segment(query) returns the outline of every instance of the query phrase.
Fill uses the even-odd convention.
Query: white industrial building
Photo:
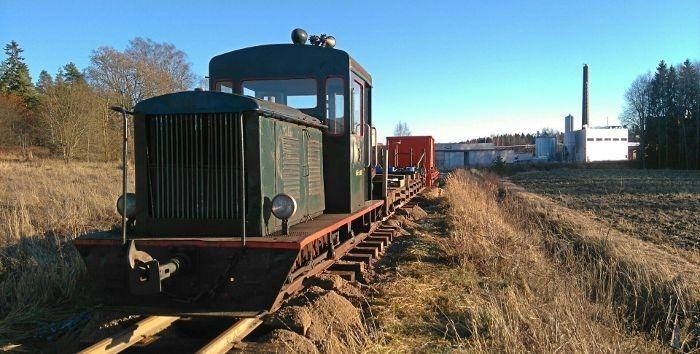
[[[581,130],[574,130],[574,119],[572,115],[565,116],[564,150],[563,153],[565,161],[580,162],[609,161],[628,160],[628,129],[620,126],[615,126],[593,127],[588,126],[588,66],[584,64],[583,71],[582,126]]]
[[[576,162],[613,161],[628,160],[628,129],[617,126],[607,126],[605,127],[587,127],[580,130],[565,132],[564,139],[564,155],[566,160]]]

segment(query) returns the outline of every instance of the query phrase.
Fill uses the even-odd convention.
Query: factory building
[[[574,119],[572,115],[565,116],[564,149],[564,160],[573,162],[615,161],[628,159],[628,131],[625,127],[617,126],[590,127],[588,118],[588,66],[584,65],[583,70],[582,121],[581,119],[582,128],[579,130],[574,130]]]
[[[565,132],[564,139],[564,157],[565,161],[580,162],[609,161],[627,160],[629,152],[628,143],[628,129],[618,126],[607,126],[603,127],[586,127],[580,130]]]
[[[492,143],[435,143],[435,156],[436,164],[441,171],[448,171],[460,168],[489,167],[500,156],[505,163],[544,163],[556,161],[581,162],[608,161],[626,160],[632,157],[639,143],[628,143],[628,130],[620,126],[612,126],[594,127],[589,125],[588,66],[584,65],[583,70],[582,105],[581,130],[574,130],[574,118],[571,114],[564,118],[565,128],[563,138],[563,144],[557,142],[557,137],[545,134],[537,134],[533,145],[501,146],[496,146]]]
[[[435,154],[436,164],[441,171],[448,171],[463,168],[468,168],[489,167],[500,156],[505,163],[514,163],[528,161],[533,158],[532,149],[533,145],[503,146],[496,146],[492,143],[435,143]]]

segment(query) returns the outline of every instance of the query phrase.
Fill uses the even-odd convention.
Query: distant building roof
[[[438,143],[434,145],[436,150],[486,150],[495,148],[495,143]]]

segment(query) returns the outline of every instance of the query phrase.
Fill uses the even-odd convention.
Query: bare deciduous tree
[[[48,142],[50,148],[66,160],[74,159],[80,152],[89,157],[91,151],[92,133],[98,129],[97,125],[100,119],[101,101],[94,91],[85,83],[77,83],[71,84],[63,83],[52,86],[46,91],[39,108],[39,119],[44,128],[45,135],[44,139]]]
[[[128,47],[122,52],[110,47],[101,47],[94,51],[91,57],[91,64],[87,71],[88,77],[93,86],[106,93],[116,95],[120,104],[130,109],[140,101],[154,96],[188,89],[195,83],[196,77],[186,59],[186,54],[170,43],[158,43],[149,39],[135,38],[130,42]]]
[[[406,122],[399,121],[395,126],[394,129],[394,136],[410,136],[411,132]]]
[[[631,130],[639,133],[640,145],[640,156],[642,168],[646,168],[645,151],[646,120],[650,112],[648,112],[650,105],[650,94],[649,90],[651,79],[651,74],[647,73],[636,78],[628,89],[625,94],[625,102],[626,106],[623,111],[620,117],[620,121],[624,124],[628,126]]]

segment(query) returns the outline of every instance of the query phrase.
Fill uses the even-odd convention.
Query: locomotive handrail
[[[367,168],[371,167],[371,127],[368,123],[364,123],[365,129],[364,128],[365,133],[364,137],[365,141],[364,140],[365,148],[365,156],[366,160],[365,167]]]
[[[127,212],[127,196],[128,174],[128,162],[127,158],[128,148],[128,119],[127,115],[133,115],[133,112],[129,111],[122,107],[118,106],[111,106],[110,109],[114,111],[122,113],[123,123],[123,128],[122,135],[123,133],[122,156],[122,180],[123,184],[122,189],[122,211],[121,216],[122,238],[122,242],[125,246],[126,242],[127,222],[126,218]]]

